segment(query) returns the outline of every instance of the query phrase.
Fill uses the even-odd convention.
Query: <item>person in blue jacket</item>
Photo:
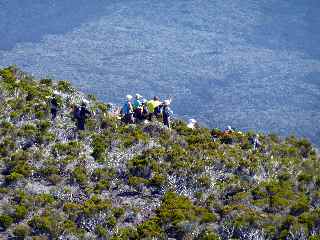
[[[171,101],[169,100],[165,100],[163,103],[163,112],[162,110],[163,118],[163,124],[169,128],[171,127],[171,117],[173,116],[173,112],[170,107]]]
[[[129,124],[133,124],[134,122],[133,111],[133,107],[131,102],[132,98],[132,96],[131,95],[127,95],[126,98],[127,100],[124,104],[121,111],[124,116],[124,120],[123,118],[124,123]]]
[[[140,120],[142,120],[142,113],[143,109],[142,104],[142,96],[140,94],[136,94],[135,98],[132,104],[134,113],[134,118]]]

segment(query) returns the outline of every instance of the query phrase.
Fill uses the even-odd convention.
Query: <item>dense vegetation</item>
[[[55,82],[49,79],[35,80],[11,66],[0,71],[0,184],[0,238],[6,239],[14,236],[18,239],[167,239],[306,239],[313,240],[320,239],[320,169],[319,157],[308,140],[291,137],[282,139],[274,135],[261,135],[262,148],[255,152],[247,139],[255,133],[233,134],[234,144],[224,144],[220,141],[213,142],[208,128],[189,129],[183,121],[175,120],[171,131],[156,121],[150,123],[124,126],[110,111],[110,106],[78,92],[66,81]],[[86,131],[76,132],[71,110],[72,103],[78,103],[83,98],[88,99],[91,111],[96,114],[89,119]],[[51,122],[48,102],[54,91],[58,94],[60,109],[56,122]]]

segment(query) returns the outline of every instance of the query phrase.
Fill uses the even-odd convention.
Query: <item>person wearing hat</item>
[[[132,105],[133,105],[133,108],[134,110],[140,107],[141,107],[141,102],[142,96],[141,95],[137,93],[135,96],[135,98]]]
[[[79,130],[85,130],[85,123],[87,118],[91,116],[91,112],[87,109],[86,104],[86,103],[84,100],[81,105],[80,111],[79,113],[79,117],[77,118],[78,124],[77,123],[78,129]]]
[[[261,142],[259,140],[259,135],[257,134],[255,135],[254,135],[252,140],[253,144],[253,150],[256,150],[261,147]]]
[[[187,127],[191,129],[195,129],[196,127],[197,121],[194,119],[189,119],[187,126]]]
[[[165,100],[163,103],[163,124],[169,128],[171,127],[171,123],[170,121],[173,114],[173,112],[170,107],[171,101],[169,100]]]
[[[135,96],[135,100],[133,101],[133,105],[134,117],[139,120],[142,120],[142,105],[141,101],[142,97],[140,94],[136,94]]]
[[[131,102],[132,98],[131,94],[126,96],[126,101],[123,106],[121,111],[124,116],[124,119],[123,119],[126,124],[130,124],[134,123],[133,111],[133,107]]]

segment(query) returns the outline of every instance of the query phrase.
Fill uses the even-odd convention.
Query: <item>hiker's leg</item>
[[[148,120],[151,121],[152,121],[153,113],[150,112],[148,116]]]
[[[52,120],[56,120],[55,119],[57,115],[57,110],[55,109],[51,109]]]
[[[84,119],[80,119],[79,124],[79,130],[84,130],[85,128],[85,123]]]
[[[129,118],[128,114],[125,114],[124,119],[124,123],[127,124],[129,123]]]
[[[163,117],[163,124],[168,127],[169,127],[169,119],[167,117]]]

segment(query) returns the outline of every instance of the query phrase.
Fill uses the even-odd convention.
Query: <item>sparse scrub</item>
[[[285,139],[273,134],[267,135],[259,134],[262,147],[254,151],[251,140],[255,132],[236,133],[212,141],[210,128],[201,127],[191,130],[183,120],[173,120],[171,130],[164,128],[160,122],[139,123],[126,126],[110,111],[111,105],[100,102],[93,96],[87,96],[78,92],[66,81],[56,82],[50,79],[36,80],[13,67],[0,70],[0,96],[2,103],[0,107],[0,179],[2,183],[0,190],[0,227],[3,233],[21,239],[129,239],[233,239],[318,239],[320,226],[320,169],[318,153],[309,141],[292,136]],[[80,104],[83,98],[88,100],[88,108],[95,113],[87,122],[87,131],[75,131],[75,123],[69,111],[74,103]],[[55,93],[59,106],[60,117],[51,122],[49,100]],[[219,130],[214,130],[218,134],[224,134]]]

